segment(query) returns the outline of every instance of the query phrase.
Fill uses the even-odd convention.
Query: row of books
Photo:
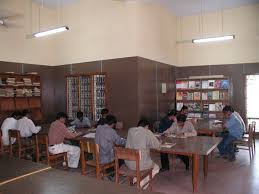
[[[200,92],[177,92],[176,95],[176,100],[227,100],[228,98],[228,94],[227,92],[215,90],[216,91]]]
[[[205,112],[214,111],[221,112],[223,110],[224,104],[222,102],[210,103],[203,104],[194,102],[195,103],[186,103],[178,102],[180,103],[176,103],[177,112],[178,111],[180,111],[183,105],[187,106],[188,107],[188,111],[191,112],[201,112],[199,111]]]
[[[41,92],[40,89],[35,87],[34,89],[20,88],[15,89],[13,88],[0,88],[0,97],[24,97],[24,96],[28,97],[37,96],[41,96]]]
[[[188,116],[186,117],[191,118],[199,118],[208,119],[208,118],[212,119],[216,119],[217,117],[218,116],[214,113],[188,113]]]
[[[23,78],[23,81],[16,81],[16,79],[14,78],[10,78],[12,77],[4,79],[0,78],[0,85],[5,86],[5,85],[10,86],[40,86],[40,82],[32,82],[30,78]]]
[[[229,80],[225,80],[226,79],[222,80],[207,80],[199,81],[201,80],[191,81],[183,81],[177,80],[176,83],[176,89],[229,89]]]

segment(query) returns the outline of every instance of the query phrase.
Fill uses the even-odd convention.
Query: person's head
[[[13,118],[17,120],[21,117],[21,113],[18,111],[16,111],[12,113],[11,116]]]
[[[83,112],[82,111],[78,111],[77,113],[77,117],[81,122],[83,119]]]
[[[140,119],[138,123],[138,127],[143,127],[147,129],[149,129],[150,125],[150,123],[147,119],[143,118],[141,119]]]
[[[185,122],[187,118],[187,116],[183,114],[179,114],[178,116],[177,114],[177,125],[182,128],[183,127]]]
[[[68,118],[67,114],[63,112],[59,112],[58,114],[57,112],[56,120],[58,120],[63,123],[67,123],[66,122]]]
[[[106,108],[102,109],[101,112],[102,118],[107,118],[105,117],[109,114],[109,110]]]
[[[31,118],[31,116],[32,112],[30,110],[26,109],[22,111],[22,116],[24,117]]]
[[[233,107],[229,105],[226,105],[223,109],[223,113],[226,118],[229,118],[234,111]]]
[[[106,118],[106,125],[107,123],[110,127],[115,129],[117,121],[116,117],[113,115],[107,115]]]
[[[183,105],[181,109],[180,114],[186,115],[187,117],[188,111],[188,107],[184,105]]]
[[[177,111],[174,109],[168,112],[168,118],[171,120],[175,120],[176,119]]]

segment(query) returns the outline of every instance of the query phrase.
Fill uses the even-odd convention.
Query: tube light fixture
[[[192,43],[203,43],[212,42],[223,41],[228,40],[235,39],[235,35],[229,35],[225,36],[211,37],[208,38],[194,39],[193,38]]]
[[[63,32],[69,30],[69,27],[67,26],[64,26],[60,27],[52,29],[46,31],[38,32],[32,35],[35,37],[41,37],[51,35],[56,33]]]

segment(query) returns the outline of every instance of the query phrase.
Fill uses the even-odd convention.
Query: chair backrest
[[[250,124],[248,126],[248,141],[251,142],[253,138],[253,126],[254,125]]]
[[[21,140],[20,131],[19,130],[11,129],[8,131],[9,138],[9,142],[12,142],[11,139],[14,138],[15,138],[18,145],[20,146],[21,144]],[[12,144],[10,143],[10,147]]]
[[[82,156],[84,160],[84,153],[86,153],[93,154],[94,158],[95,156],[96,164],[99,165],[99,148],[98,144],[97,144],[93,142],[88,141],[84,139],[85,140],[81,140],[80,142],[81,156],[81,158]]]
[[[44,134],[41,135],[37,135],[36,140],[36,149],[37,155],[36,153],[37,157],[36,155],[37,159],[36,159],[38,163],[39,160],[41,150],[40,149],[43,145],[43,148],[46,153],[47,160],[49,159],[49,155],[48,146],[49,146],[48,135]]]
[[[250,124],[252,124],[253,132],[254,134],[255,132],[256,126],[256,122],[254,121]]]

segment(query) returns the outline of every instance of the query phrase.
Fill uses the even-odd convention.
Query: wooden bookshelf
[[[6,73],[0,73],[0,114],[4,116],[9,114],[14,111],[27,109],[31,110],[33,115],[37,115],[32,119],[36,121],[41,121],[43,117],[41,109],[42,109],[41,96],[41,87],[40,76],[36,74],[26,74]]]
[[[216,119],[222,119],[223,117],[222,110],[225,105],[229,104],[230,100],[231,83],[229,78],[225,77],[208,77],[210,78],[194,79],[190,79],[186,78],[182,79],[176,79],[176,107],[178,111],[180,110],[183,105],[185,105],[188,107],[189,111],[188,117],[193,118]]]
[[[107,88],[106,86],[107,82],[107,78],[106,73],[94,73],[90,74],[81,74],[69,75],[66,77],[67,95],[67,112],[70,120],[76,117],[76,114],[79,110],[85,113],[90,120],[96,121],[100,118],[101,114],[101,110],[106,107],[107,99],[106,101],[107,93]]]

